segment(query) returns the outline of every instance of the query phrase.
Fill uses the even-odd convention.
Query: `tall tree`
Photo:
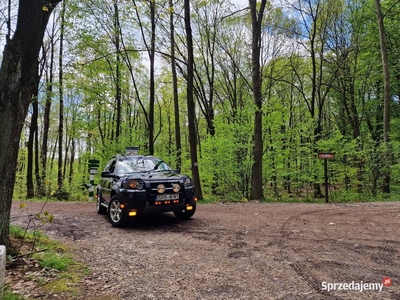
[[[382,67],[384,83],[384,90],[383,113],[383,142],[386,148],[389,146],[390,118],[390,108],[391,94],[390,81],[389,64],[388,53],[385,30],[384,23],[384,15],[382,11],[380,0],[375,0],[375,4],[378,24],[380,41],[380,46],[382,63]],[[384,176],[383,181],[384,179],[382,190],[385,193],[390,193],[390,175],[389,168],[385,168],[383,176]],[[390,158],[389,151],[385,148],[385,157],[386,155],[388,160]]]
[[[174,13],[174,9],[173,0],[169,0],[170,24],[170,41],[171,63],[171,67],[173,90],[174,116],[175,120],[175,136],[176,158],[176,168],[180,170],[182,163],[182,156],[181,154],[182,150],[181,141],[180,118],[179,108],[178,85],[178,81],[176,65],[175,50],[175,36]]]
[[[30,125],[29,139],[27,145],[28,150],[27,185],[27,198],[31,198],[35,196],[44,196],[45,192],[43,183],[46,176],[47,148],[47,141],[48,137],[50,112],[51,105],[53,69],[55,36],[56,36],[56,22],[53,22],[52,27],[47,35],[48,41],[42,44],[39,72],[40,79],[45,74],[46,89],[45,98],[45,109],[41,128],[42,142],[42,153],[39,152],[39,130],[38,126],[39,110],[39,91],[36,92],[35,99],[32,103],[31,126]],[[33,180],[33,166],[29,166],[33,164],[33,154],[35,157],[34,171],[36,180],[36,189],[34,189]],[[50,57],[48,57],[48,52],[51,52]],[[49,72],[51,76],[47,76]]]
[[[140,29],[145,47],[149,57],[150,67],[149,73],[150,77],[149,100],[148,125],[148,151],[150,155],[154,155],[154,144],[155,140],[154,135],[154,118],[155,96],[155,50],[156,28],[156,1],[150,0],[148,4],[150,11],[150,26],[151,30],[150,35],[150,45],[146,40],[145,31],[145,27],[141,20],[135,1],[133,0],[138,21],[140,25]]]
[[[222,14],[227,12],[224,6],[224,1],[217,0],[215,1],[200,2],[193,6],[195,14],[198,18],[198,22],[193,25],[197,25],[196,31],[199,37],[196,43],[198,47],[197,51],[198,55],[195,65],[195,78],[194,83],[195,93],[199,103],[199,106],[204,115],[207,126],[207,133],[214,137],[215,131],[214,121],[215,113],[214,108],[216,88],[215,86],[216,68],[216,55],[218,36],[218,29],[221,28],[220,23],[222,18]]]
[[[193,42],[193,38],[191,26],[190,4],[190,0],[185,0],[184,3],[185,26],[187,49],[187,100],[188,118],[189,136],[189,140],[191,163],[192,176],[194,184],[196,191],[196,197],[199,199],[203,199],[200,181],[197,152],[197,143],[196,126],[195,122],[196,118],[195,109],[194,94],[193,90],[194,86],[194,63]]]
[[[262,177],[263,165],[262,161],[263,151],[262,124],[262,77],[260,69],[261,48],[262,38],[262,23],[267,0],[262,0],[258,10],[257,8],[257,0],[249,0],[252,28],[252,81],[253,97],[255,106],[254,121],[254,142],[253,155],[254,161],[252,169],[252,184],[250,197],[254,200],[258,200],[263,198],[263,175]]]
[[[63,63],[64,41],[65,19],[65,14],[66,0],[62,3],[61,16],[60,42],[59,55],[59,119],[58,142],[58,174],[57,178],[58,190],[62,191],[63,187],[63,181],[64,177],[63,172],[63,147],[64,125],[64,92],[63,69]]]
[[[17,162],[20,137],[29,106],[32,100],[32,96],[38,88],[37,84],[38,72],[38,58],[44,34],[51,12],[60,0],[52,0],[45,2],[37,0],[20,0],[19,3],[17,24],[15,32],[13,36],[7,43],[4,49],[2,62],[0,72],[0,127],[2,131],[0,138],[0,172],[4,178],[0,181],[0,244],[11,246],[9,235],[10,214]]]
[[[115,137],[117,144],[120,135],[121,127],[121,104],[122,100],[121,81],[121,75],[120,64],[121,58],[120,33],[121,35],[120,18],[118,0],[115,0],[114,3],[114,39],[116,58],[115,81],[116,89],[115,93],[116,105],[116,130]]]
[[[27,199],[33,198],[35,194],[33,179],[33,169],[34,147],[34,140],[37,135],[38,124],[38,96],[36,92],[32,104],[32,109],[31,120],[29,128],[29,135],[27,145],[27,151],[28,149],[27,158]]]
[[[46,191],[45,190],[44,181],[46,177],[47,169],[48,148],[48,144],[50,124],[50,116],[53,93],[53,80],[54,76],[53,71],[54,67],[55,37],[55,29],[54,26],[50,37],[50,41],[48,49],[43,49],[44,60],[48,60],[47,67],[45,67],[45,78],[46,84],[45,101],[43,117],[42,136],[40,155],[41,174],[37,176],[38,180],[38,196],[44,196]]]

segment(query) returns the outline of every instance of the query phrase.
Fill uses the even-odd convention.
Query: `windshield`
[[[137,172],[160,171],[172,171],[171,167],[162,160],[158,158],[154,157],[121,157],[118,161],[116,172],[118,174],[124,174]]]

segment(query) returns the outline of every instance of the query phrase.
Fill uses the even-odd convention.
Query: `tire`
[[[120,208],[120,204],[121,204],[117,196],[113,196],[110,201],[108,208],[108,214],[110,222],[114,227],[121,227],[127,224],[127,217],[124,211]]]
[[[107,213],[107,208],[101,205],[103,202],[104,204],[104,200],[102,199],[100,191],[98,189],[97,194],[96,209],[98,214],[102,214],[102,215]]]
[[[183,209],[184,210],[173,211],[175,212],[173,212],[176,217],[177,218],[181,220],[186,220],[191,218],[194,214],[196,210],[196,203],[194,203],[193,205],[192,203],[193,209],[188,211]]]

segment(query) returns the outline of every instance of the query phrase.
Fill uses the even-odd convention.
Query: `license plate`
[[[157,195],[156,197],[156,201],[172,200],[179,199],[179,194],[164,194],[162,195]]]

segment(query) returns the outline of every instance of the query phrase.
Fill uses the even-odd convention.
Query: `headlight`
[[[128,189],[137,189],[139,190],[143,189],[144,185],[142,181],[140,181],[132,179],[127,179],[121,182],[121,188]]]
[[[173,188],[173,192],[178,193],[179,192],[181,187],[180,186],[180,185],[176,183],[174,184],[172,190]]]
[[[184,186],[187,187],[192,186],[192,182],[190,178],[186,178],[184,181]]]

